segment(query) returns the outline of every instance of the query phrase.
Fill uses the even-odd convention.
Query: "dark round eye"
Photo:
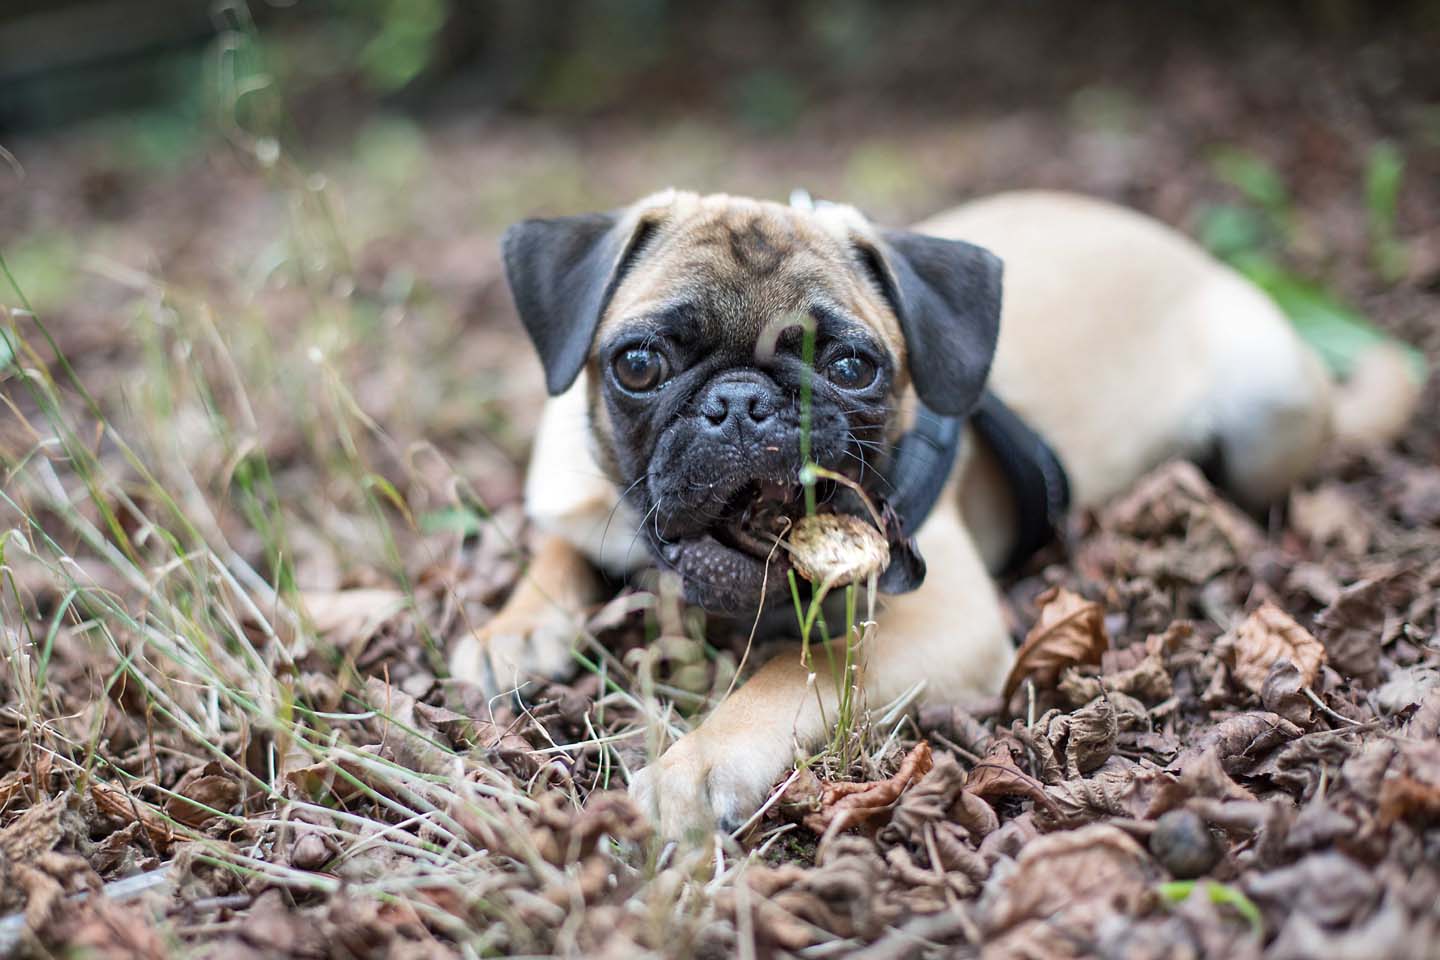
[[[830,363],[825,370],[825,377],[841,388],[849,390],[858,390],[867,387],[874,382],[877,372],[875,365],[864,357],[852,355],[838,358]]]
[[[622,387],[633,392],[644,392],[654,389],[662,383],[668,375],[668,365],[660,352],[647,348],[632,348],[621,353],[613,362],[614,375]]]

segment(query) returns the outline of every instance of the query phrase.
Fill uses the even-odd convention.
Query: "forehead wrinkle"
[[[700,334],[726,346],[750,349],[774,317],[803,310],[816,298],[845,305],[844,313],[873,328],[886,347],[898,358],[903,357],[903,343],[896,318],[868,283],[854,257],[849,236],[856,224],[779,205],[741,198],[679,194],[664,209],[653,245],[622,283],[600,328],[607,332],[648,310],[653,312],[668,301],[693,302]],[[751,256],[750,246],[778,248]]]

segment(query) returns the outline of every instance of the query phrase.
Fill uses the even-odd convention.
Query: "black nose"
[[[699,411],[710,428],[716,432],[723,432],[733,423],[741,428],[761,426],[776,413],[775,387],[749,378],[727,380],[713,384],[706,390],[699,405]]]

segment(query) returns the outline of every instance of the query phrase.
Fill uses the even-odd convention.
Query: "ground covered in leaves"
[[[503,602],[525,560],[519,469],[538,408],[538,373],[507,311],[494,244],[500,225],[524,214],[607,206],[670,182],[779,196],[798,183],[897,223],[972,194],[1012,185],[1070,186],[1134,203],[1193,233],[1215,208],[1256,202],[1214,152],[1244,143],[1281,179],[1287,235],[1276,256],[1440,360],[1440,231],[1436,148],[1358,80],[1278,45],[1227,64],[1180,58],[1144,92],[1090,91],[1059,107],[966,118],[818,115],[786,140],[718,126],[612,124],[568,134],[518,120],[372,121],[345,144],[305,160],[242,133],[167,169],[140,167],[86,133],[16,145],[26,189],[0,210],[0,246],[30,304],[1,289],[18,358],[3,375],[0,620],[0,955],[373,957],[567,954],[588,956],[1433,957],[1440,931],[1440,477],[1435,390],[1398,448],[1338,459],[1265,519],[1240,514],[1188,464],[1164,464],[1101,513],[1074,518],[1066,542],[1005,589],[1020,656],[1006,696],[939,707],[873,703],[853,742],[786,777],[758,822],[706,852],[659,847],[623,792],[627,775],[691,724],[733,679],[745,639],[705,627],[669,595],[627,588],[591,615],[572,683],[531,685],[520,711],[445,677],[444,651]],[[1395,234],[1408,250],[1401,272],[1375,266],[1362,179],[1367,148],[1395,136],[1411,162]],[[1307,92],[1303,111],[1248,80],[1260,75]],[[864,143],[834,146],[845,129],[866,131]]]

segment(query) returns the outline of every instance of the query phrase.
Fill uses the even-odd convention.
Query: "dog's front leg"
[[[574,666],[572,650],[583,628],[581,620],[585,607],[595,600],[599,581],[588,560],[569,541],[550,534],[539,534],[528,569],[503,607],[491,620],[462,639],[452,655],[450,666],[453,677],[480,685],[491,695],[517,688],[531,678],[564,678]]]
[[[800,663],[798,651],[775,658],[715,709],[699,728],[677,741],[651,766],[635,774],[630,790],[665,837],[675,839],[703,834],[713,828],[734,829],[759,807],[768,791],[794,759],[815,749],[828,733],[827,722],[836,716],[837,684],[823,655],[814,656],[817,677]],[[862,651],[861,681],[866,702],[873,708],[923,683],[923,699],[944,700],[962,692],[996,692],[1014,656],[991,579],[953,504],[945,501],[929,519],[918,540],[930,570],[925,584],[914,593],[886,599],[876,632]]]

